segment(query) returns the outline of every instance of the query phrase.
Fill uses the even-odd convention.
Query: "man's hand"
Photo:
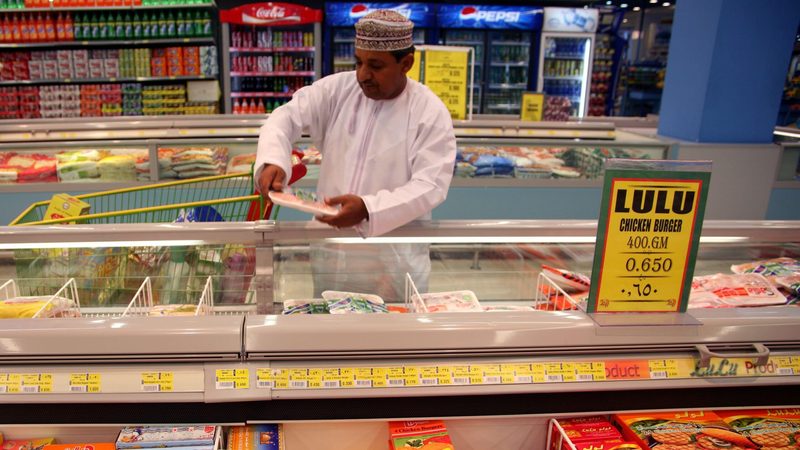
[[[261,171],[258,181],[259,192],[266,197],[269,191],[282,191],[286,175],[282,169],[279,166],[268,164]]]
[[[336,228],[345,228],[357,225],[369,217],[367,208],[361,197],[354,195],[344,195],[327,199],[325,203],[332,206],[340,205],[341,207],[339,214],[332,216],[323,216],[315,218],[320,222],[325,223]]]

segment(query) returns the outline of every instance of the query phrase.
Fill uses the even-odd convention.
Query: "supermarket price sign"
[[[466,118],[467,108],[468,62],[469,51],[457,50],[440,50],[426,49],[424,59],[424,83],[441,99],[448,109],[453,119],[462,120]]]
[[[525,92],[522,94],[521,119],[523,121],[541,121],[544,107],[544,93],[538,92]]]
[[[610,159],[606,163],[606,169],[600,217],[598,227],[590,294],[587,312],[686,312],[704,214],[710,177],[711,162],[707,161],[658,161]]]

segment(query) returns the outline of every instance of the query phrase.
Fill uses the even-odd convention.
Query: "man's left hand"
[[[326,204],[333,206],[340,205],[340,211],[337,215],[331,216],[323,216],[315,218],[320,222],[325,223],[336,228],[345,228],[357,225],[369,217],[367,208],[362,198],[355,195],[344,195],[331,198],[326,200]]]

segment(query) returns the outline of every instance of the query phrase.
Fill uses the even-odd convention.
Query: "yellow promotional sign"
[[[529,92],[525,92],[522,94],[521,117],[521,121],[541,121],[544,107],[544,93]]]
[[[463,51],[430,50],[426,50],[425,61],[425,83],[446,105],[453,119],[462,120],[466,118],[467,109],[468,53]]]
[[[676,172],[637,170],[608,170],[606,172],[606,184],[603,194],[588,311],[593,312],[682,312],[686,309],[699,239],[710,172]]]
[[[415,51],[414,56],[414,63],[411,69],[407,74],[408,77],[416,81],[421,81],[421,75],[420,71],[421,65],[421,51]]]

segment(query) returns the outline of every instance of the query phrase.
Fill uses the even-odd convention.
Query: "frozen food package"
[[[22,440],[4,440],[2,444],[3,450],[43,450],[47,446],[55,443],[55,438],[40,438],[42,439]]]
[[[455,450],[444,422],[440,420],[423,420],[421,421],[395,421],[389,422],[390,442],[391,448],[395,450],[408,449],[435,450]]]
[[[715,411],[730,427],[740,434],[746,437],[760,448],[765,450],[774,449],[793,449],[800,448],[800,408],[786,408],[784,409],[760,409],[738,410],[725,410]]]
[[[612,421],[622,432],[624,437],[640,444],[643,448],[664,449],[671,448],[734,449],[742,450],[757,448],[748,439],[729,427],[719,416],[712,411],[665,411],[624,414],[616,414],[612,417]]]
[[[326,300],[322,299],[292,299],[284,301],[282,314],[286,315],[297,314],[329,314],[328,304]]]
[[[249,173],[252,171],[252,167],[255,162],[256,154],[255,153],[247,154],[237,155],[230,159],[227,168],[226,173],[230,174],[233,173]]]
[[[283,431],[283,426],[280,424],[255,424],[257,425],[237,426],[231,427],[228,432],[227,450],[285,450],[285,441]]]
[[[716,296],[725,305],[737,307],[779,305],[785,304],[787,300],[763,275],[753,273],[727,275],[723,274],[695,277],[692,286],[693,290],[703,290]]]
[[[136,166],[136,161],[133,155],[124,154],[120,155],[114,155],[103,158],[97,164],[98,171],[102,180],[113,181],[136,181],[137,177]]]
[[[322,296],[326,302],[328,310],[332,314],[345,314],[354,313],[358,314],[379,313],[389,313],[382,298],[376,295],[369,294],[338,291],[323,291]]]
[[[213,448],[217,435],[220,431],[220,427],[209,425],[198,425],[196,426],[154,426],[126,427],[121,430],[117,438],[116,449],[158,448],[165,447],[206,447]]]
[[[275,204],[319,216],[329,216],[336,215],[340,212],[337,208],[315,200],[311,198],[305,198],[299,190],[295,194],[284,192],[279,192],[271,191],[268,196]]]
[[[792,258],[784,257],[757,261],[731,266],[731,271],[737,274],[752,273],[757,273],[767,277],[772,276],[786,276],[794,274],[800,274],[800,261]]]
[[[466,290],[455,291],[436,293],[429,293],[412,296],[412,301],[416,303],[421,301],[425,306],[428,312],[432,313],[439,312],[474,312],[483,310],[474,292]]]
[[[0,301],[0,319],[16,318],[31,318],[38,313],[40,318],[44,318],[61,317],[76,306],[72,300],[63,297],[41,296],[22,296]]]
[[[157,305],[152,307],[147,315],[154,317],[173,316],[196,316],[199,310],[201,316],[206,308],[198,308],[198,304],[171,304],[167,305]]]
[[[556,268],[548,265],[542,264],[542,270],[548,277],[551,280],[567,292],[584,291],[589,289],[590,287],[591,278],[586,275],[577,272],[573,272],[568,270]]]
[[[43,450],[115,450],[115,443],[75,443],[73,444],[52,444],[45,446]]]

